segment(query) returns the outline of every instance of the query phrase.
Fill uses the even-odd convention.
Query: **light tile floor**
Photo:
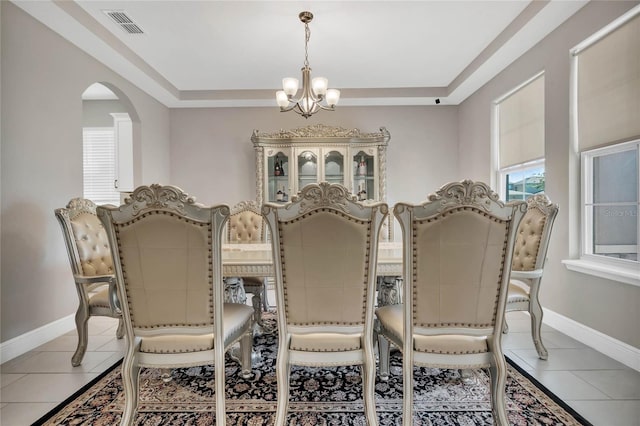
[[[507,355],[593,424],[607,426],[640,426],[640,373],[630,368],[547,326],[543,326],[543,339],[549,351],[549,361],[539,360],[531,340],[529,317],[523,313],[511,313],[507,316],[510,329],[509,334],[504,336],[503,345]],[[72,367],[70,362],[76,343],[75,331],[66,334],[0,366],[1,377],[0,422],[1,426],[21,426],[30,424],[39,418],[118,360],[122,355],[124,341],[115,339],[116,320],[97,317],[90,320],[89,347],[81,367]]]

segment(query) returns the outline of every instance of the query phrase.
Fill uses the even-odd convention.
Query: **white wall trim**
[[[640,348],[636,348],[589,327],[548,309],[543,308],[544,313],[543,322],[553,328],[585,344],[617,361],[622,363],[635,370],[640,372]]]
[[[70,331],[75,329],[75,314],[70,315],[62,318],[18,336],[5,342],[0,343],[0,363],[3,363],[19,356]]]

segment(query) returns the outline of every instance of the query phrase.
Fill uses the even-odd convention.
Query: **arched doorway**
[[[136,167],[135,154],[135,145],[139,146],[139,130],[139,119],[136,111],[127,96],[114,85],[104,82],[98,82],[89,86],[82,94],[83,116],[82,122],[83,140],[83,196],[99,204],[120,204],[126,194],[134,189],[136,171],[141,167]]]

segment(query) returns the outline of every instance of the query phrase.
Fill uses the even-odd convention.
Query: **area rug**
[[[319,368],[293,367],[291,374],[289,413],[287,423],[294,425],[366,425],[363,409],[361,378],[358,367]],[[140,401],[135,425],[215,425],[214,380],[214,367],[207,366],[173,370],[171,382],[163,383],[160,370],[143,369],[140,376]],[[472,377],[462,380],[458,371],[426,368],[415,368],[414,412],[416,425],[492,425],[488,371],[481,369],[475,370]],[[255,338],[254,346],[261,359],[254,367],[254,376],[248,380],[240,378],[238,365],[228,358],[226,363],[226,401],[227,425],[273,425],[275,416],[277,393],[275,366],[277,350],[277,336],[265,334]],[[34,425],[118,425],[124,402],[119,363],[112,369],[38,421]],[[533,379],[509,362],[506,395],[509,423],[513,425],[590,425],[586,421]],[[376,380],[376,408],[380,425],[400,425],[402,421],[402,361],[400,352],[393,352],[391,363],[391,378],[386,382]],[[267,321],[274,323],[273,315]]]

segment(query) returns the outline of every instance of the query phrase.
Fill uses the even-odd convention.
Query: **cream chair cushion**
[[[95,214],[87,213],[82,213],[70,220],[80,260],[83,275],[89,276],[113,274],[113,262],[106,234],[101,223]]]
[[[536,263],[546,221],[547,217],[544,213],[537,209],[529,209],[525,215],[519,226],[516,241],[514,248],[512,263],[512,270],[517,271],[530,271],[536,269]]]
[[[229,230],[229,241],[238,242],[259,242],[263,240],[263,217],[250,210],[245,210],[230,216],[228,224]]]

